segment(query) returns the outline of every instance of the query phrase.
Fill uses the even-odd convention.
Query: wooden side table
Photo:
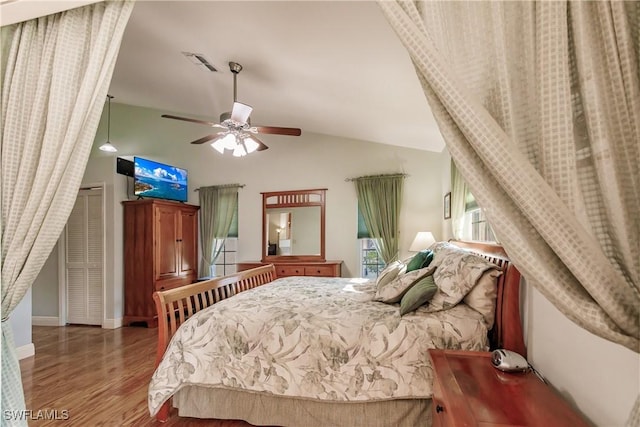
[[[578,427],[590,425],[583,417],[568,405],[557,392],[543,382],[531,371],[520,373],[505,373],[493,367],[490,352],[478,352],[435,350],[429,350],[434,370],[433,401],[433,427],[443,426],[533,426],[546,427],[557,426]]]

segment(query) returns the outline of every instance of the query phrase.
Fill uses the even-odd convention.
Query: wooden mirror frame
[[[285,262],[325,262],[325,212],[326,188],[324,189],[314,189],[271,192],[265,192],[261,193],[263,197],[262,218],[262,262],[267,263],[276,262],[280,263]],[[267,209],[274,208],[301,207],[311,207],[315,206],[320,206],[320,255],[268,255],[267,250]]]

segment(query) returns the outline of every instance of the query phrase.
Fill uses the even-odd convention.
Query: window
[[[477,203],[473,195],[467,191],[465,199],[465,210],[463,234],[463,238],[474,241],[488,241],[493,242],[497,241],[484,213]]]
[[[222,247],[215,261],[215,276],[221,276],[236,273],[237,269],[236,265],[237,261],[238,233],[238,206],[236,205],[228,235],[226,239],[216,239],[215,242],[216,246],[219,241]]]
[[[223,241],[222,248],[215,262],[215,276],[222,276],[235,273],[237,272],[236,266],[237,260],[237,251],[238,237],[229,237]]]
[[[360,258],[361,272],[360,276],[364,278],[376,278],[386,265],[382,259],[376,247],[374,239],[371,239],[368,231],[364,223],[364,220],[359,208],[358,211],[358,238],[360,249]]]
[[[374,240],[369,238],[359,238],[361,259],[361,272],[360,276],[364,278],[377,278],[379,274],[386,266],[379,254],[376,248]]]
[[[481,208],[476,208],[465,213],[465,231],[468,229],[469,238],[474,241],[496,241],[495,236]]]

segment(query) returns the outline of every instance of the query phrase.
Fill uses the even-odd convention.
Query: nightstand
[[[552,388],[545,384],[531,371],[520,373],[505,373],[493,367],[490,352],[451,351],[445,350],[429,350],[434,370],[433,399],[432,407],[433,419],[433,427],[472,426],[538,426],[543,427],[558,426],[577,427],[589,425],[583,417],[574,410]]]

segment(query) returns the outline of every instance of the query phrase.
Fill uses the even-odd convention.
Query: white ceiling
[[[109,93],[115,97],[113,102],[154,108],[168,113],[217,121],[220,114],[231,109],[233,81],[227,62],[236,61],[245,67],[238,77],[238,100],[253,106],[252,125],[299,127],[304,132],[320,133],[439,152],[445,147],[407,53],[388,24],[376,2],[367,0],[351,1],[160,1],[138,0],[125,32]],[[44,1],[30,0],[0,0],[2,25],[47,14],[97,1],[93,0]],[[183,55],[184,51],[201,54],[220,71],[213,73],[193,64]]]
[[[229,61],[239,62],[245,68],[238,76],[238,100],[254,107],[251,119],[254,125],[298,127],[304,132],[313,132],[440,152],[444,145],[408,55],[375,2],[360,1],[137,1],[126,29],[110,89],[115,102],[154,108],[183,116],[203,118],[217,122],[220,114],[231,109],[233,98],[233,78],[228,66]],[[201,54],[220,71],[213,73],[192,63],[183,55],[184,51]]]

